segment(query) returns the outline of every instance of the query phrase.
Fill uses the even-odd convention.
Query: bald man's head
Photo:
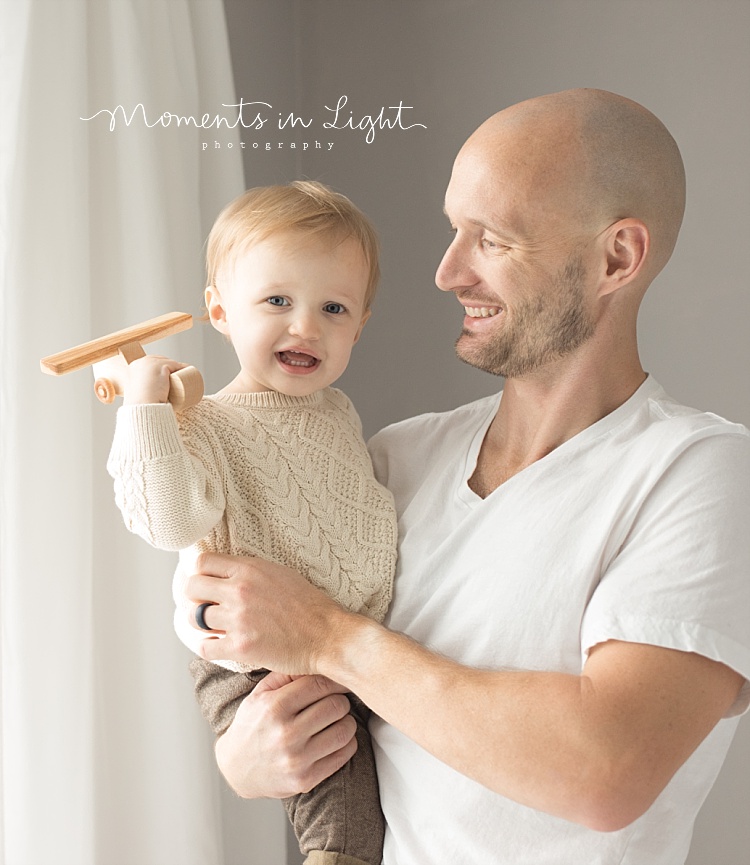
[[[468,140],[457,159],[479,159],[484,161],[491,177],[493,164],[511,167],[521,184],[527,184],[526,208],[531,200],[548,213],[553,210],[569,223],[570,232],[597,230],[617,220],[632,217],[642,220],[648,228],[652,245],[642,279],[647,285],[667,262],[673,250],[681,224],[685,202],[685,178],[682,160],[676,143],[664,125],[652,113],[629,99],[601,90],[577,89],[535,98],[512,106],[486,120]]]

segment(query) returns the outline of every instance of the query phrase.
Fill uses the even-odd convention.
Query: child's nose
[[[312,312],[300,311],[294,318],[289,327],[290,334],[306,340],[317,340],[320,336],[320,325],[315,314]]]

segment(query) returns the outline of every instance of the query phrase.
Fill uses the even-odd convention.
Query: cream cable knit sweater
[[[390,601],[396,556],[397,527],[391,494],[375,481],[357,413],[342,391],[327,388],[302,398],[271,392],[218,395],[204,398],[198,405],[176,415],[169,405],[122,406],[118,412],[115,434],[107,468],[115,480],[115,498],[128,528],[159,549],[180,550],[180,565],[175,575],[176,627],[183,641],[195,650],[202,635],[187,624],[182,586],[199,551],[259,556],[300,570],[309,580],[345,606],[382,622]],[[223,661],[224,666],[240,670],[239,665]]]

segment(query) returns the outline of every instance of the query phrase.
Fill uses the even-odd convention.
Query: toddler
[[[377,237],[369,221],[347,198],[316,182],[295,182],[288,185],[251,189],[225,207],[208,237],[206,305],[211,324],[229,339],[239,359],[240,372],[224,389],[177,415],[167,402],[168,376],[183,364],[150,355],[130,363],[123,407],[119,409],[108,469],[115,480],[115,497],[128,528],[161,549],[181,550],[174,585],[176,604],[175,627],[183,642],[196,651],[202,634],[190,625],[183,587],[199,551],[263,557],[296,569],[346,607],[382,621],[390,600],[396,556],[397,526],[391,495],[375,481],[357,415],[346,395],[330,386],[343,372],[368,317],[379,274]],[[308,865],[380,865],[384,829],[371,746],[366,731],[366,708],[354,697],[351,709],[358,723],[358,750],[348,765],[311,791],[284,801]],[[217,734],[227,730],[240,697],[205,709]],[[244,673],[242,696],[268,672],[227,661],[220,665]]]

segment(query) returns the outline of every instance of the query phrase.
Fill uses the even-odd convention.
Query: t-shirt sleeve
[[[672,463],[644,499],[628,535],[592,595],[583,618],[581,638],[584,661],[592,646],[610,640],[635,642],[697,653],[725,664],[746,677],[745,685],[727,717],[745,712],[750,704],[750,485],[750,437],[740,434],[711,435],[693,442]]]

